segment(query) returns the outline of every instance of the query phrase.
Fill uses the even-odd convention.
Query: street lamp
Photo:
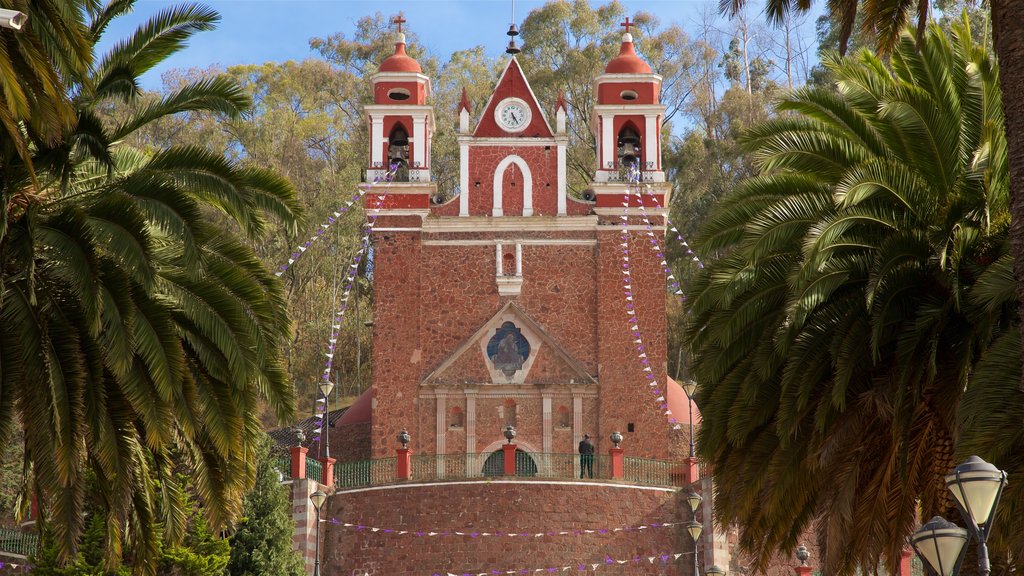
[[[911,544],[917,553],[925,562],[933,572],[939,576],[950,576],[958,571],[969,536],[967,531],[937,515],[920,528],[911,539]]]
[[[327,496],[322,490],[318,489],[310,497],[310,498],[316,510],[316,523],[317,527],[316,532],[315,563],[313,576],[320,576],[320,555],[319,551],[320,543],[320,514],[321,508],[325,501]]]
[[[324,448],[324,458],[330,458],[329,447],[329,438],[328,431],[330,416],[330,401],[329,396],[334,387],[334,383],[329,380],[324,380],[320,383],[319,388],[324,397],[325,412],[322,424],[322,430],[321,435]]]
[[[703,529],[701,523],[696,520],[696,511],[699,507],[702,501],[702,496],[694,491],[690,491],[686,497],[687,502],[691,509],[692,517],[691,521],[686,526],[694,544],[693,555],[693,576],[699,576],[698,559],[698,542]]]
[[[697,383],[692,380],[687,380],[681,385],[688,398],[689,420],[689,454],[690,458],[695,458],[695,448],[693,434],[693,404]]]
[[[937,516],[921,527],[911,538],[911,544],[932,571],[939,576],[950,576],[958,572],[965,548],[970,535],[978,540],[978,558],[979,572],[984,576],[990,573],[987,543],[1002,490],[1007,480],[1006,473],[976,456],[971,456],[968,460],[958,466],[945,478],[947,487],[952,493],[963,518],[968,525],[969,532]]]
[[[726,571],[717,565],[712,565],[711,567],[706,569],[706,576],[726,576]]]

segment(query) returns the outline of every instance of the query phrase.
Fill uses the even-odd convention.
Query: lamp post
[[[701,523],[696,520],[696,511],[699,507],[702,501],[702,496],[694,491],[691,491],[687,496],[687,501],[691,509],[692,519],[687,525],[687,530],[691,537],[694,543],[693,554],[693,576],[699,576],[698,559],[698,542],[703,529]]]
[[[328,431],[330,415],[330,404],[329,395],[334,387],[334,383],[329,380],[324,380],[319,384],[319,389],[324,397],[324,418],[322,424],[321,436],[324,449],[324,458],[330,458],[329,447],[329,438]]]
[[[693,404],[697,383],[692,380],[688,380],[681,385],[688,398],[689,422],[689,458],[695,458],[695,448],[693,434]]]
[[[991,569],[988,556],[987,543],[1000,497],[1007,480],[1006,473],[976,456],[972,456],[945,477],[947,487],[952,493],[957,506],[968,527],[968,531],[937,516],[922,526],[911,538],[911,544],[930,569],[939,576],[951,576],[959,570],[969,535],[978,540],[978,563],[980,575],[987,576]]]
[[[320,514],[321,508],[328,496],[321,490],[319,489],[310,496],[310,498],[316,510],[316,535],[315,560],[313,576],[320,576],[320,556],[319,552],[320,542]]]

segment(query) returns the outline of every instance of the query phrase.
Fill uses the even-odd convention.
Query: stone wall
[[[400,485],[335,493],[326,504],[324,576],[387,576],[478,573],[530,569],[572,566],[601,563],[607,574],[638,574],[691,576],[693,543],[682,526],[601,533],[519,537],[503,536],[470,536],[474,532],[528,533],[611,529],[689,520],[684,492],[605,483],[498,481]],[[467,536],[426,536],[430,532],[466,532]],[[608,559],[631,559],[626,566],[604,564]],[[373,531],[371,527],[410,532],[404,535]],[[659,555],[683,553],[664,562]],[[346,523],[368,526],[362,530],[342,525]],[[647,559],[658,555],[653,564]]]

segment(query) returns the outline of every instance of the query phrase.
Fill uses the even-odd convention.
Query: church
[[[408,52],[400,27],[394,51],[371,78],[373,102],[364,108],[369,133],[364,204],[373,252],[373,385],[332,426],[329,436],[332,459],[323,461],[328,496],[321,510],[321,575],[521,574],[558,571],[691,575],[698,566],[729,565],[727,542],[710,527],[710,494],[692,455],[689,396],[666,373],[666,299],[671,297],[664,263],[665,227],[670,191],[662,165],[661,77],[637,54],[627,19],[619,53],[592,82],[596,103],[589,112],[597,154],[590,191],[579,199],[567,192],[566,102],[539,102],[515,55],[515,42],[486,105],[474,111],[464,96],[458,111],[459,187],[455,197],[440,201],[431,173],[431,144],[437,119],[431,103],[431,80]],[[315,538],[312,518],[297,537],[303,547]],[[587,461],[576,452],[586,436],[596,453]],[[295,514],[310,519],[308,506]]]

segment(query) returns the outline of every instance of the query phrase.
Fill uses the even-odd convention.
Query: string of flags
[[[604,559],[598,562],[578,563],[560,566],[537,568],[524,568],[518,569],[463,572],[455,572],[445,571],[433,572],[431,576],[483,576],[506,575],[522,575],[548,573],[557,573],[574,572],[578,573],[595,572],[602,568],[620,566],[628,564],[641,564],[645,562],[649,564],[667,564],[671,561],[677,560],[684,555],[692,555],[694,552],[682,552],[678,553],[665,553],[652,556],[638,556],[622,559],[615,559],[610,556],[606,555]]]
[[[705,266],[703,262],[692,249],[688,242],[683,238],[682,234],[676,225],[669,219],[666,213],[666,223],[668,227],[675,235],[677,240],[685,250],[691,261],[697,264],[698,268],[703,269]],[[651,196],[657,208],[663,208],[657,196],[652,194]]]
[[[667,401],[667,393],[661,389],[653,372],[646,350],[635,307],[632,282],[633,276],[630,264],[629,236],[629,203],[631,192],[628,185],[622,201],[623,211],[621,218],[622,228],[620,234],[622,257],[621,271],[623,275],[623,290],[626,306],[627,322],[646,382],[661,411],[667,416],[674,429],[681,429],[681,425],[670,410]],[[629,184],[639,190],[640,172],[635,170],[628,174]]]
[[[326,222],[320,225],[312,236],[291,253],[285,264],[280,265],[274,275],[281,277],[316,241],[323,237],[333,224],[347,212],[371,189],[382,182],[390,183],[397,169],[397,165],[392,165],[388,172],[382,177],[376,177],[372,183],[360,185],[355,192],[343,206],[332,212],[332,215],[328,217]]]
[[[358,532],[363,532],[415,537],[457,537],[480,538],[492,537],[507,538],[534,538],[562,536],[607,535],[616,534],[620,532],[634,532],[655,529],[669,528],[684,525],[684,522],[651,523],[642,525],[612,528],[588,529],[579,529],[541,532],[507,532],[499,531],[487,532],[470,529],[456,530],[412,530],[385,528],[356,523],[343,522],[333,517],[329,522],[333,525],[348,528]]]
[[[341,303],[332,320],[331,329],[326,355],[325,367],[322,374],[322,381],[329,382],[333,366],[333,359],[343,320],[354,285],[360,263],[368,251],[372,232],[389,189],[385,187],[368,215],[364,233],[360,240],[359,247],[347,269],[344,282]],[[327,399],[319,394],[316,404],[316,418],[321,425],[327,413]],[[396,169],[394,164],[385,177],[385,182],[389,183],[393,177]],[[313,437],[314,442],[320,440],[319,433]],[[323,427],[318,425],[318,430]]]
[[[654,227],[647,212],[644,202],[645,192],[641,186],[637,184],[636,191],[639,202],[639,210],[642,221],[645,227],[645,232],[650,242],[652,250],[660,260],[660,264],[669,282],[669,287],[671,291],[682,299],[685,299],[680,282],[676,277],[668,264],[663,248],[659,242],[657,236],[654,231]],[[645,194],[653,199],[657,203],[657,196],[653,194]],[[636,178],[639,180],[639,173]]]

